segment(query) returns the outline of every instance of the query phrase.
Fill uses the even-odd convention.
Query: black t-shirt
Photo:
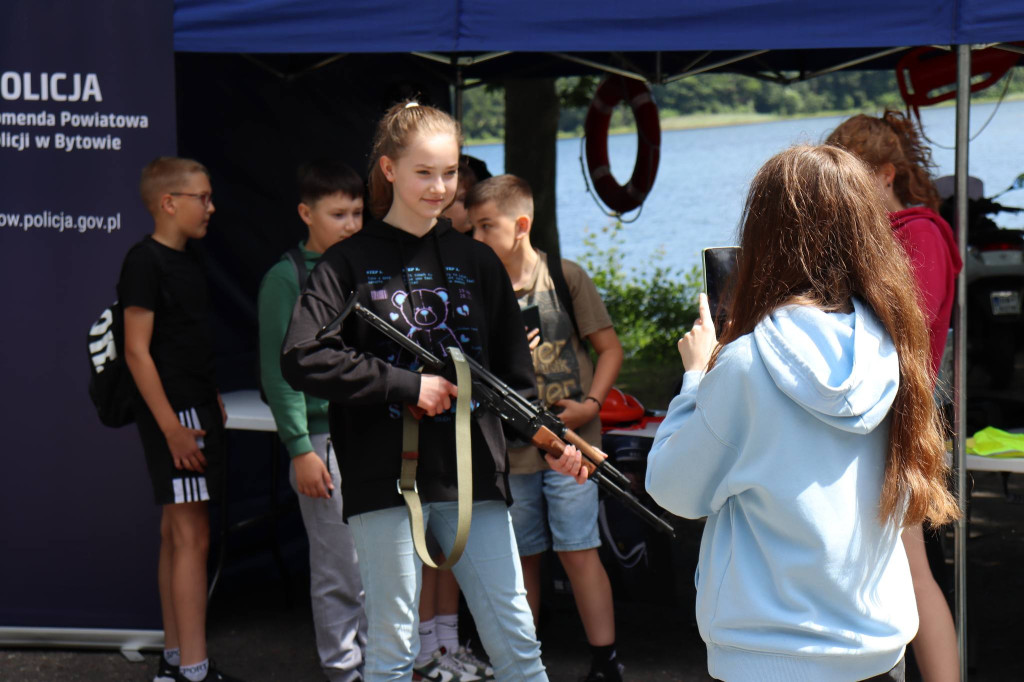
[[[443,359],[449,347],[457,347],[529,399],[536,397],[535,376],[520,311],[507,273],[492,249],[455,231],[444,218],[426,235],[418,237],[380,221],[368,221],[359,232],[329,248],[311,273],[294,311],[282,350],[282,375],[296,389],[330,401],[329,421],[342,478],[345,517],[404,504],[394,485],[402,466],[404,404],[416,404],[420,388],[419,362],[407,351],[353,314],[336,333],[317,339],[317,332],[343,309],[350,294],[407,337]],[[458,496],[454,417],[450,411],[420,420],[417,483],[422,502],[453,501]],[[512,500],[508,493],[506,444],[498,414],[482,408],[472,413],[473,500]]]
[[[189,243],[183,252],[165,246],[148,236],[129,250],[124,261],[118,285],[118,296],[123,308],[135,306],[154,311],[154,326],[150,350],[168,399],[174,409],[179,410],[207,403],[216,400],[213,349],[208,321],[209,307],[206,277],[199,255]]]

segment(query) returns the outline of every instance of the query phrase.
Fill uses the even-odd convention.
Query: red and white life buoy
[[[658,110],[649,87],[641,81],[616,75],[607,78],[600,84],[591,103],[585,120],[586,154],[588,170],[592,183],[599,197],[612,210],[620,214],[636,208],[641,205],[652,188],[656,175],[660,152],[660,126]],[[607,147],[610,119],[615,106],[625,100],[631,108],[636,121],[638,134],[637,155],[632,174],[628,183],[624,186],[618,184],[611,172]]]

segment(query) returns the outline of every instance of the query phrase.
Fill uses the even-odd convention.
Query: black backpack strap
[[[284,257],[291,262],[295,270],[300,294],[304,288],[308,277],[308,270],[303,252],[300,247],[294,247],[285,252]],[[255,373],[257,385],[261,400],[265,403],[269,403],[262,382],[261,370],[259,356],[259,351],[256,354],[256,366]]]
[[[586,349],[587,345],[586,339],[581,334],[576,319],[571,291],[565,278],[560,258],[549,258],[547,260],[548,269],[558,298],[563,307],[568,313],[573,326],[574,331],[582,346]]]
[[[285,256],[292,264],[295,269],[300,292],[304,289],[308,278],[308,271],[304,255],[301,248],[297,247],[293,247],[286,252]]]

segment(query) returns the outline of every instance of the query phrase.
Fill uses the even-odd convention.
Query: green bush
[[[664,409],[672,396],[671,391],[682,370],[676,343],[682,335],[692,327],[697,315],[697,295],[701,290],[700,268],[693,266],[688,272],[665,264],[665,252],[652,253],[645,270],[623,265],[623,252],[627,245],[622,222],[617,222],[602,230],[610,238],[611,247],[599,250],[595,233],[591,231],[583,241],[588,250],[581,261],[600,293],[627,356],[616,385],[640,398],[647,408]]]
[[[626,358],[644,363],[679,362],[676,343],[682,334],[690,328],[697,316],[697,298],[702,286],[700,269],[695,266],[687,273],[664,264],[664,252],[655,253],[650,260],[650,267],[641,272],[624,266],[622,255],[625,239],[621,222],[604,229],[611,237],[612,246],[605,250],[598,250],[594,233],[587,234],[584,242],[589,251],[583,256],[581,264],[592,278],[602,296],[623,346]]]
[[[665,409],[682,374],[682,367],[676,344],[681,335],[691,328],[697,316],[697,297],[702,288],[701,270],[695,266],[688,272],[665,265],[663,252],[653,254],[646,269],[642,272],[624,266],[622,255],[626,242],[621,222],[602,230],[611,237],[612,246],[605,250],[597,249],[595,233],[588,234],[583,242],[589,249],[581,259],[581,264],[594,281],[605,303],[625,352],[625,359],[616,384],[619,388],[635,396],[649,409]]]

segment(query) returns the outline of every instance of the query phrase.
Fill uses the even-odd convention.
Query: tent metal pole
[[[805,74],[802,74],[800,78],[793,80],[805,81],[823,75],[829,74],[878,59],[910,49],[909,47],[895,47],[838,64],[816,71]]]
[[[712,54],[712,51],[704,51],[699,55],[694,58],[683,68],[682,72],[688,72],[695,67]]]
[[[511,51],[501,51],[472,56],[457,56],[456,59],[459,65],[464,67],[482,63],[511,54]],[[447,65],[452,64],[452,58],[436,53],[414,51],[409,54],[431,61]]]
[[[966,271],[962,268],[958,276],[954,318],[954,421],[953,450],[957,499],[961,514],[955,528],[955,615],[961,682],[967,681],[966,555],[967,545],[967,511],[968,497],[965,440],[966,392],[966,346],[967,332],[966,295]],[[966,258],[967,249],[968,205],[967,193],[970,97],[971,45],[957,45],[956,141],[955,158],[955,222],[960,253]]]
[[[695,68],[687,70],[669,77],[664,80],[665,85],[666,84],[715,69],[752,58],[771,51],[767,49],[761,49],[744,53]]]
[[[991,46],[1002,50],[1024,55],[1024,47],[1017,45],[1005,43],[998,43]]]
[[[618,75],[643,82],[647,82],[649,80],[645,75],[592,60],[565,53],[550,52],[549,55],[574,63],[589,67],[601,71],[615,75]]]
[[[464,108],[463,103],[464,81],[463,69],[461,65],[456,65],[455,71],[454,98],[453,108],[456,121],[461,125],[463,121]]]
[[[271,66],[254,55],[245,53],[241,53],[239,56],[276,77],[289,82],[325,67],[335,62],[348,56],[348,53],[339,53],[326,58],[308,67],[306,67],[294,72],[284,72]]]

